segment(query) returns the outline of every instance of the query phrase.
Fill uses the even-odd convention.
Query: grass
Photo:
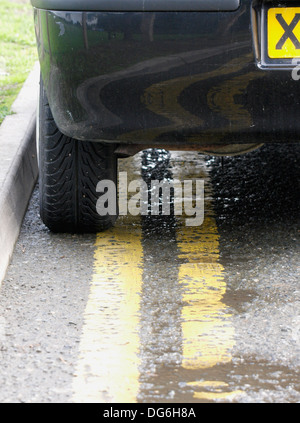
[[[33,11],[29,0],[0,0],[0,125],[6,115],[11,114],[11,107],[29,73],[37,59],[37,53],[34,30],[33,17]]]

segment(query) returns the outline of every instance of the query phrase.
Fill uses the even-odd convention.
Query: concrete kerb
[[[0,127],[0,285],[5,276],[20,230],[27,206],[37,179],[38,171],[35,137],[37,99],[38,101],[39,78],[40,72],[38,63],[37,62],[23,86],[17,98],[12,107],[13,114],[6,117]]]

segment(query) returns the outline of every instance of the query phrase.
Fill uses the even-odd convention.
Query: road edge
[[[37,62],[26,80],[19,94],[12,107],[12,114],[5,117],[0,127],[0,158],[1,162],[0,173],[0,287],[3,281],[14,250],[15,245],[18,238],[23,220],[32,192],[37,180],[38,174],[38,169],[36,149],[36,113],[38,98],[39,78],[40,72],[38,63]]]

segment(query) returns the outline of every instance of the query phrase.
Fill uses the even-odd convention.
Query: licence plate
[[[267,49],[269,58],[274,59],[287,59],[300,58],[300,7],[275,7],[273,8],[269,8],[267,14]]]

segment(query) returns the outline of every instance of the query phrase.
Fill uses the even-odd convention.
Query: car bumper
[[[76,0],[31,0],[32,5],[37,8],[47,10],[52,10],[85,11],[92,11],[127,12],[132,11],[137,12],[188,11],[232,11],[237,9],[240,4],[240,0],[157,0]]]
[[[299,140],[300,127],[299,112],[300,82],[293,80],[290,70],[262,70],[259,66],[260,53],[255,30],[253,9],[249,0],[242,0],[238,10],[219,12],[183,12],[159,11],[139,12],[48,10],[35,7],[35,24],[42,75],[54,118],[61,132],[76,139],[131,144],[187,147],[238,143],[283,142],[295,142]]]

